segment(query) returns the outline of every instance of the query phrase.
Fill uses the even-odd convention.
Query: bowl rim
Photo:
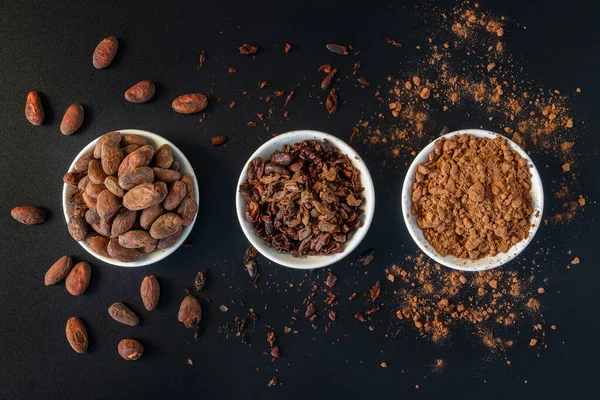
[[[290,268],[307,270],[325,267],[343,259],[357,247],[367,234],[373,219],[375,207],[375,191],[371,175],[365,162],[352,147],[336,136],[324,132],[307,129],[302,129],[283,133],[272,138],[257,148],[247,160],[242,169],[235,188],[236,212],[241,228],[249,242],[265,257],[275,263]],[[273,147],[280,149],[283,145],[295,143],[310,139],[326,140],[343,154],[347,155],[352,161],[355,167],[360,171],[365,201],[363,205],[363,225],[354,232],[351,237],[344,245],[342,252],[323,256],[309,256],[301,258],[295,258],[288,253],[280,253],[265,244],[254,232],[251,226],[245,219],[245,204],[243,198],[239,192],[239,187],[247,180],[247,168],[251,160],[266,152],[268,148]]]
[[[164,259],[177,250],[186,239],[194,226],[198,213],[192,222],[189,226],[184,227],[181,235],[177,242],[168,248],[163,250],[157,249],[153,252],[148,254],[141,254],[139,259],[134,262],[127,263],[97,254],[91,249],[87,242],[87,238],[78,242],[86,251],[99,260],[112,265],[123,267],[139,267],[153,264]],[[174,155],[181,163],[180,170],[185,170],[187,175],[192,177],[194,184],[194,192],[197,204],[199,204],[199,191],[198,184],[194,170],[191,164],[182,151],[169,140],[155,133],[143,130],[135,129],[114,130],[122,135],[133,134],[145,137],[150,140],[155,147],[157,142],[170,145]],[[67,225],[70,217],[69,212],[73,210],[67,201],[68,195],[77,188],[64,183],[62,192],[63,212]],[[69,167],[68,172],[75,172],[74,166],[78,159],[84,154],[92,150],[101,135],[86,145],[77,155]]]
[[[461,129],[443,135],[433,140],[418,153],[415,157],[406,173],[402,188],[401,205],[404,223],[412,238],[421,250],[436,262],[450,268],[462,271],[483,271],[499,267],[507,263],[519,255],[532,241],[542,221],[544,202],[543,185],[537,168],[527,153],[510,139],[500,134],[491,131],[480,129]],[[511,148],[527,161],[530,166],[531,180],[532,184],[531,191],[533,211],[531,216],[529,233],[528,237],[514,245],[505,253],[499,253],[495,256],[488,256],[478,260],[460,259],[454,256],[441,256],[429,243],[424,237],[422,230],[416,225],[416,216],[411,214],[412,194],[412,185],[417,168],[433,149],[436,141],[442,138],[450,138],[457,135],[464,135],[466,134],[493,139],[500,137],[507,140]]]

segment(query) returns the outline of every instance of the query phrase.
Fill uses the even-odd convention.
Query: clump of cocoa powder
[[[519,326],[526,321],[543,321],[540,302],[535,298],[539,293],[536,287],[534,276],[525,276],[514,270],[497,269],[478,272],[462,272],[449,269],[433,262],[421,252],[414,256],[408,256],[402,265],[393,265],[386,269],[388,280],[396,285],[389,305],[397,319],[407,323],[417,329],[419,335],[440,343],[445,341],[452,333],[453,328],[463,327],[468,329],[486,346],[493,350],[512,346],[515,342],[511,335],[515,336]],[[535,331],[543,337],[544,327],[537,322]]]
[[[412,213],[417,215],[417,222],[430,244],[443,256],[450,255],[474,260],[501,252],[506,252],[515,244],[528,237],[532,212],[531,197],[531,175],[527,161],[510,148],[509,142],[499,136],[495,139],[481,138],[469,135],[458,135],[448,139],[442,138],[436,141],[434,151],[429,154],[429,161],[419,165],[412,187]]]

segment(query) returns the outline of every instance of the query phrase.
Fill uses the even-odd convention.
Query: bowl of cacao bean
[[[402,212],[408,231],[421,250],[438,263],[460,271],[480,271],[498,267],[517,257],[532,240],[542,220],[544,200],[542,183],[538,172],[529,156],[518,144],[500,134],[478,129],[466,129],[445,134],[428,145],[416,156],[406,175],[402,192]]]
[[[63,209],[69,233],[84,249],[97,258],[109,264],[127,267],[138,267],[158,262],[171,254],[185,241],[193,226],[197,215],[199,194],[197,181],[192,166],[182,152],[168,140],[154,133],[135,129],[126,129],[107,133],[91,142],[79,153],[63,178]]]
[[[242,230],[254,248],[271,261],[290,268],[309,269],[324,267],[341,260],[355,249],[367,233],[374,215],[375,197],[372,179],[365,163],[352,147],[333,135],[311,130],[298,130],[279,135],[266,142],[254,152],[242,170],[236,189],[236,210]]]

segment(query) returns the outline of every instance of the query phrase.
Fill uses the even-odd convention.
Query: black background
[[[481,6],[512,21],[504,41],[525,72],[543,84],[571,93],[579,86],[584,91],[571,101],[579,122],[584,120],[574,150],[580,154],[576,172],[589,205],[570,226],[543,226],[521,259],[532,260],[540,250],[538,274],[550,279],[543,303],[548,323],[559,327],[547,334],[547,348],[528,348],[531,326],[522,326],[517,343],[505,356],[492,356],[466,332],[457,332],[450,343],[439,346],[417,338],[414,328],[406,324],[395,338],[385,336],[394,311],[379,312],[372,322],[374,332],[351,317],[357,305],[343,300],[338,308],[339,319],[328,333],[312,329],[304,318],[292,327],[299,333],[282,334],[296,306],[300,308],[307,289],[296,291],[306,272],[287,269],[258,259],[262,277],[254,289],[241,262],[247,243],[235,217],[233,195],[240,168],[264,137],[304,127],[325,131],[347,140],[359,118],[382,109],[371,95],[387,76],[401,76],[427,37],[415,34],[425,15],[449,9],[454,2],[413,2],[322,1],[300,6],[298,2],[158,2],[0,1],[0,244],[0,399],[35,398],[409,398],[443,396],[450,398],[597,398],[599,272],[593,251],[597,243],[597,168],[593,163],[598,155],[600,41],[599,12],[593,1],[483,1]],[[162,134],[185,152],[198,174],[201,197],[199,215],[191,235],[197,243],[190,249],[181,249],[158,264],[136,269],[113,267],[95,260],[68,236],[61,208],[62,177],[75,155],[91,140],[109,130],[138,128]],[[377,193],[376,217],[367,237],[350,257],[330,268],[339,276],[339,293],[364,292],[380,278],[386,295],[385,268],[417,249],[405,230],[399,212],[400,184],[410,157],[391,159],[385,168],[380,163],[390,150],[361,144],[356,147],[370,167]],[[316,66],[339,59],[324,49],[324,43],[351,43],[359,52],[363,73],[375,85],[363,90],[346,78],[339,82],[342,105],[333,117],[324,111]],[[198,269],[210,268],[203,336],[198,341],[175,320],[178,306]],[[65,253],[93,265],[92,284],[84,296],[71,297],[61,284],[44,288],[43,278],[48,266]],[[288,119],[281,117],[281,102],[269,132],[262,127],[248,128],[245,123],[266,109],[256,81],[273,81],[273,89],[296,90]],[[206,117],[177,115],[169,107],[173,97],[199,90],[222,100],[206,109]],[[74,315],[81,316],[90,330],[90,353],[81,356],[70,349],[64,337],[65,320]],[[429,125],[423,144],[435,137],[442,126],[498,128],[483,115],[475,113],[433,118],[440,126]],[[18,224],[8,215],[13,206],[40,203],[52,212],[47,222],[34,228]],[[111,34],[119,38],[120,46],[116,61],[105,71],[92,68],[91,55],[99,40]],[[247,345],[218,333],[216,329],[247,315],[251,306],[259,315]],[[58,128],[63,111],[73,102],[82,102],[86,113],[84,127],[71,137],[62,137]],[[144,312],[138,293],[143,276],[157,274],[163,293],[157,311]],[[47,116],[44,126],[34,128],[23,116],[25,98],[30,89],[43,93]],[[157,82],[156,99],[145,105],[128,104],[122,92],[142,78]],[[109,320],[106,307],[121,299],[139,313],[143,323],[132,329]],[[124,362],[115,349],[122,337],[140,338],[147,350],[138,362]],[[559,162],[552,154],[532,152],[546,184],[559,178]],[[349,262],[370,246],[377,248],[377,259],[365,271],[352,268]],[[276,331],[283,358],[272,364],[265,339],[267,330]],[[256,59],[239,56],[237,47],[244,42],[259,44],[260,52]],[[210,137],[221,133],[230,137],[226,147],[211,148]],[[566,269],[569,249],[583,261],[577,268]],[[196,70],[198,55],[203,48],[209,56],[202,72]],[[431,364],[440,357],[448,363],[441,373],[432,372]],[[401,50],[385,43],[386,36],[405,43]],[[555,198],[546,192],[548,213],[557,205]],[[265,387],[274,373],[279,376],[280,386]],[[348,59],[340,76],[351,76],[351,63]],[[282,54],[286,41],[294,45],[291,54]],[[392,122],[389,118],[376,121],[383,129]],[[232,111],[227,107],[231,99],[239,103]],[[222,303],[230,308],[226,314],[218,310]],[[239,69],[236,74],[226,74],[229,66]],[[520,268],[516,262],[504,268]]]

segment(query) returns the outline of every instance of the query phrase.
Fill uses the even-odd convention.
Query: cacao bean
[[[87,186],[91,181],[88,175],[87,174],[78,182],[77,186],[79,190],[84,191]],[[86,168],[86,174],[87,172],[87,166]]]
[[[136,221],[137,213],[136,211],[132,211],[125,208],[119,211],[115,217],[112,223],[111,230],[111,238],[118,238],[118,237],[131,229]]]
[[[140,289],[141,298],[145,308],[149,311],[154,310],[157,306],[160,296],[160,286],[158,280],[153,274],[152,276],[146,276],[143,280]]]
[[[197,213],[198,209],[198,204],[191,198],[187,196],[180,204],[177,210],[177,214],[179,215],[182,220],[182,225],[187,226],[191,225]]]
[[[108,242],[107,250],[110,256],[122,262],[134,262],[139,258],[140,254],[136,249],[128,249],[123,247],[119,244],[117,238],[113,239],[110,239],[109,244]]]
[[[76,162],[74,166],[75,170],[78,172],[87,173],[88,169],[89,162],[94,158],[94,151],[92,150],[82,155]]]
[[[131,230],[123,234],[118,237],[118,241],[121,246],[125,248],[141,248],[146,246],[150,246],[157,242],[157,239],[153,238],[147,231],[141,230]]]
[[[78,262],[72,269],[67,276],[65,282],[65,286],[69,293],[76,296],[84,293],[89,285],[91,277],[91,268],[89,264],[85,262]]]
[[[84,118],[84,111],[83,107],[79,104],[75,103],[70,106],[66,111],[61,122],[60,126],[60,130],[63,135],[70,135],[77,131],[81,126],[83,122]]]
[[[128,145],[121,148],[122,151],[125,156],[140,148],[140,146],[136,144],[130,144],[132,145]]]
[[[121,163],[118,170],[118,175],[119,177],[130,171],[131,171],[137,168],[148,166],[152,160],[154,155],[154,148],[150,145],[144,145],[126,156]]]
[[[173,158],[171,146],[167,144],[163,144],[165,145],[160,146],[156,152],[154,159],[154,166],[160,168],[170,168],[173,162]]]
[[[208,103],[208,99],[206,95],[199,93],[195,93],[191,94],[187,94],[177,97],[172,103],[172,108],[177,112],[183,114],[190,114],[199,112],[205,109]]]
[[[70,185],[74,186],[78,186],[79,181],[85,176],[85,174],[78,172],[67,172],[63,177],[63,182]]]
[[[113,35],[102,40],[96,47],[93,54],[93,66],[97,69],[102,69],[108,67],[111,63],[115,57],[118,49],[118,41]]]
[[[162,213],[163,213],[164,209],[161,203],[159,203],[152,206],[148,207],[141,212],[140,219],[140,227],[146,230],[149,230],[151,226]]]
[[[144,103],[150,100],[154,97],[156,89],[154,83],[148,80],[144,80],[135,84],[126,91],[124,95],[125,99],[130,102],[135,103]]]
[[[72,265],[72,261],[71,257],[67,256],[63,256],[58,260],[50,267],[46,273],[45,278],[45,285],[47,286],[52,285],[57,283],[66,277],[71,269]]]
[[[180,226],[175,233],[172,234],[164,238],[159,240],[156,247],[162,250],[166,249],[172,246],[178,241],[181,236],[183,228],[184,227]]]
[[[88,209],[85,214],[85,219],[87,223],[91,225],[94,224],[99,224],[101,220],[101,219],[96,209]]]
[[[97,203],[97,198],[94,198],[90,196],[85,192],[81,192],[80,195],[81,198],[85,205],[90,209],[96,209]]]
[[[40,207],[32,206],[16,206],[11,211],[11,215],[14,219],[23,224],[28,225],[38,224],[44,222],[46,215],[46,211]]]
[[[32,124],[37,126],[42,124],[45,118],[45,113],[42,105],[41,100],[39,93],[35,91],[28,92],[25,109],[25,114],[28,121]]]
[[[109,176],[105,179],[104,184],[109,191],[116,196],[120,198],[124,197],[125,191],[119,186],[118,179],[118,178],[114,176]]]
[[[89,162],[88,169],[88,175],[91,181],[97,184],[103,184],[107,176],[103,169],[102,170],[101,162],[95,159]]]
[[[108,312],[111,317],[116,321],[129,326],[136,326],[140,323],[138,316],[127,306],[120,302],[115,302],[108,308]]]
[[[100,194],[97,199],[97,203],[96,208],[98,213],[102,219],[109,222],[119,209],[121,206],[121,200],[109,191],[110,190],[104,189]]]
[[[118,182],[119,186],[123,189],[128,190],[134,187],[143,183],[152,183],[154,180],[154,173],[151,167],[141,167],[132,170],[118,177]]]
[[[182,225],[182,220],[177,214],[173,213],[166,213],[168,214],[161,215],[152,225],[149,232],[152,237],[156,239],[162,239],[173,234],[177,232]]]
[[[79,353],[84,353],[88,350],[89,342],[87,331],[81,319],[77,317],[72,317],[67,321],[66,328],[66,336],[69,343],[73,350]]]
[[[184,175],[181,179],[181,181],[185,183],[187,188],[187,192],[188,196],[195,200],[196,200],[195,192],[194,187],[194,182],[193,178],[189,175]]]
[[[187,194],[187,188],[186,184],[180,181],[175,181],[171,186],[170,190],[167,196],[164,201],[164,208],[169,211],[176,209],[183,199]]]
[[[106,189],[106,188],[104,184],[98,184],[91,182],[86,186],[85,191],[85,193],[89,196],[93,198],[97,198],[102,191]]]
[[[94,253],[98,254],[105,257],[111,257],[107,249],[109,241],[110,240],[106,237],[98,235],[88,237],[88,244]]]
[[[142,356],[144,349],[143,345],[139,342],[133,339],[124,339],[119,342],[118,347],[118,351],[120,356],[127,361],[131,361],[139,359]]]
[[[69,219],[68,226],[68,231],[74,240],[79,241],[84,240],[87,235],[89,228],[88,224],[83,217],[77,217],[73,216]]]
[[[154,169],[153,167],[154,174],[157,180],[163,181],[167,183],[171,183],[177,181],[181,179],[181,174],[177,171],[169,169],[157,168],[156,166]]]
[[[178,321],[183,323],[186,328],[192,328],[198,325],[201,320],[202,316],[202,308],[200,303],[196,297],[192,295],[187,295],[183,300],[180,306],[178,314]]]
[[[121,142],[122,146],[132,145],[134,144],[140,146],[140,147],[149,144],[149,143],[148,139],[142,136],[133,134],[127,134],[129,135],[124,135]]]
[[[95,159],[100,159],[102,155],[102,150],[104,142],[108,141],[113,142],[118,145],[122,140],[120,132],[116,131],[112,131],[105,134],[98,139],[95,146],[93,155]]]
[[[103,170],[107,176],[116,175],[119,167],[124,157],[123,153],[120,148],[118,144],[110,141],[104,141],[101,151],[101,165]]]
[[[130,210],[142,210],[156,204],[160,203],[165,199],[167,194],[166,185],[164,191],[161,185],[148,183],[144,183],[134,187],[127,192],[123,198],[123,205]]]

